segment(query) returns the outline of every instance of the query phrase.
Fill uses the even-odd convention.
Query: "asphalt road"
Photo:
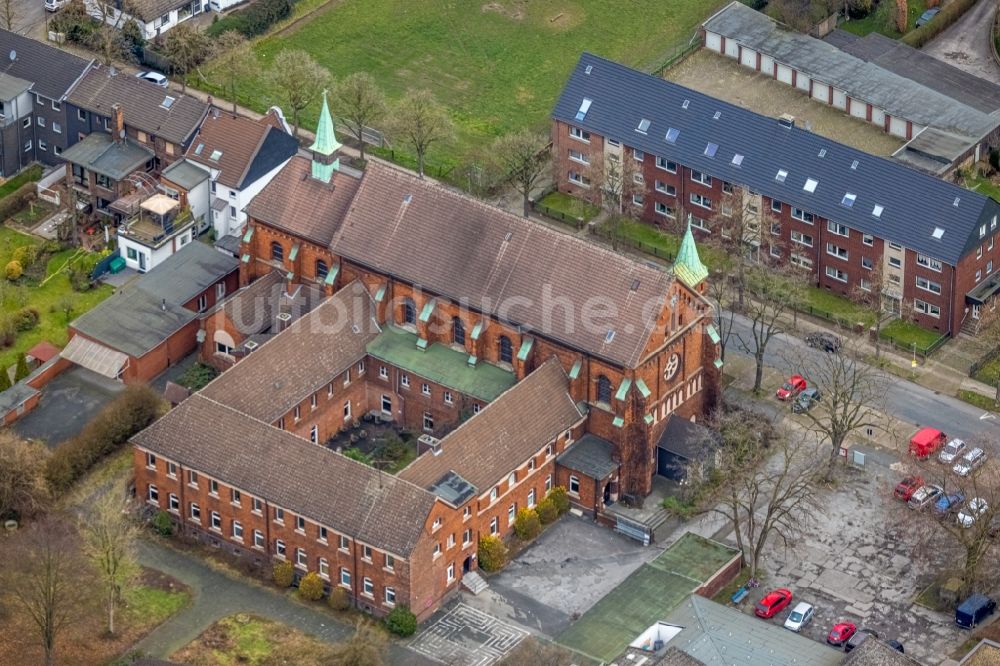
[[[991,441],[1000,443],[1000,423],[997,418],[967,403],[892,375],[884,374],[887,386],[886,407],[891,416],[914,425],[914,431],[917,427],[934,426],[951,436],[973,441],[979,436],[985,436]],[[765,365],[790,374],[797,370],[795,366],[820,357],[824,353],[810,348],[799,338],[789,335],[777,335],[769,342],[765,356]],[[741,347],[737,338],[739,334],[753,346],[749,320],[737,316],[730,339],[726,347],[726,353],[750,356]],[[985,414],[990,418],[980,419]]]
[[[991,52],[991,26],[998,0],[979,0],[978,4],[968,11],[955,23],[922,48],[924,52],[936,58],[981,78],[1000,84],[1000,68],[995,61]]]
[[[44,8],[44,0],[12,0],[14,4],[14,14],[13,27],[15,32],[43,41],[47,38],[45,28],[47,13]]]

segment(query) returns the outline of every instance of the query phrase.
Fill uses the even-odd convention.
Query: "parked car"
[[[915,22],[915,27],[919,28],[931,21],[940,11],[940,7],[933,7],[935,8],[928,9],[924,12],[921,15]]]
[[[911,438],[909,448],[910,453],[916,457],[922,459],[928,458],[932,455],[948,441],[947,436],[941,431],[937,429],[928,427],[920,430]]]
[[[897,499],[908,501],[917,490],[924,485],[924,481],[922,477],[917,475],[913,475],[903,478],[896,486],[892,495]]]
[[[845,652],[850,652],[860,646],[866,640],[869,638],[879,639],[879,635],[876,631],[864,628],[862,628],[851,637],[844,645]]]
[[[843,646],[857,631],[856,624],[845,622],[836,624],[831,629],[826,640],[828,644],[838,647]]]
[[[900,653],[905,653],[904,647],[902,643],[895,639],[887,640],[886,643],[888,646]]]
[[[969,475],[985,462],[986,458],[986,452],[982,449],[977,447],[966,452],[953,467],[953,471],[960,476],[965,477]]]
[[[934,503],[944,492],[942,487],[934,484],[929,484],[921,487],[913,493],[907,503],[908,507],[914,509],[922,509],[927,506]]]
[[[791,405],[792,412],[799,413],[808,411],[820,401],[821,397],[820,390],[814,387],[809,387],[800,392]]]
[[[755,614],[759,617],[768,619],[773,617],[790,604],[792,597],[791,591],[785,588],[780,588],[770,592],[761,599],[755,607]]]
[[[166,76],[154,71],[141,71],[136,74],[137,78],[143,79],[160,87],[164,88],[168,88],[169,82]]]
[[[66,4],[70,0],[44,0],[44,7],[47,11],[51,12],[55,12]]]
[[[794,397],[807,388],[807,382],[801,375],[795,374],[790,377],[776,392],[776,397],[780,400],[787,400]]]
[[[960,604],[956,610],[956,624],[961,627],[970,629],[976,626],[985,618],[993,614],[996,608],[996,602],[987,596],[980,594],[973,594]]]
[[[963,528],[970,528],[982,514],[988,510],[988,504],[986,500],[978,497],[973,497],[959,513],[957,517],[957,521]]]
[[[834,334],[826,332],[815,332],[805,336],[805,341],[809,346],[826,352],[833,353],[838,352],[841,346],[841,340]]]
[[[936,513],[941,514],[947,514],[958,510],[966,498],[960,491],[955,493],[945,494],[940,496],[935,503],[934,508]]]
[[[963,440],[955,438],[948,442],[939,454],[938,459],[941,463],[952,464],[967,451],[967,445]]]
[[[814,608],[811,604],[804,602],[799,602],[789,615],[784,624],[784,628],[788,629],[795,632],[798,632],[813,619],[814,612]]]

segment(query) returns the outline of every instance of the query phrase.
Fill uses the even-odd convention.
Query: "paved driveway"
[[[998,0],[979,0],[978,4],[967,12],[962,18],[923,47],[923,51],[958,68],[984,79],[1000,84],[1000,67],[993,58],[991,51],[991,27]]]
[[[23,437],[45,441],[51,447],[76,435],[91,418],[124,388],[124,384],[107,378],[79,366],[74,366],[59,375],[43,388],[40,402],[37,408],[15,423],[14,430]]]

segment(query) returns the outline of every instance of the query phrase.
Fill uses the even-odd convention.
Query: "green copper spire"
[[[315,140],[309,149],[312,154],[312,177],[327,183],[331,180],[334,171],[339,170],[339,158],[335,156],[341,146],[336,137],[332,117],[329,111],[326,91],[324,91],[322,107]]]
[[[708,270],[700,259],[693,236],[691,225],[689,221],[673,267],[674,274],[687,286],[693,288],[708,276]]]

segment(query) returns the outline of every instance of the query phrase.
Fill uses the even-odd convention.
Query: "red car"
[[[784,588],[780,588],[770,592],[761,599],[755,607],[755,614],[759,617],[767,619],[773,617],[787,606],[788,606],[792,599],[792,594],[790,590]]]
[[[789,377],[785,384],[776,391],[776,397],[780,400],[787,400],[795,397],[803,390],[807,388],[807,381],[800,375],[796,374]]]
[[[893,493],[895,498],[904,501],[908,501],[916,491],[924,485],[924,479],[920,476],[913,475],[903,478],[896,486]]]
[[[842,646],[856,633],[857,629],[855,624],[845,622],[834,625],[828,635],[826,640],[828,644],[839,647]]]

